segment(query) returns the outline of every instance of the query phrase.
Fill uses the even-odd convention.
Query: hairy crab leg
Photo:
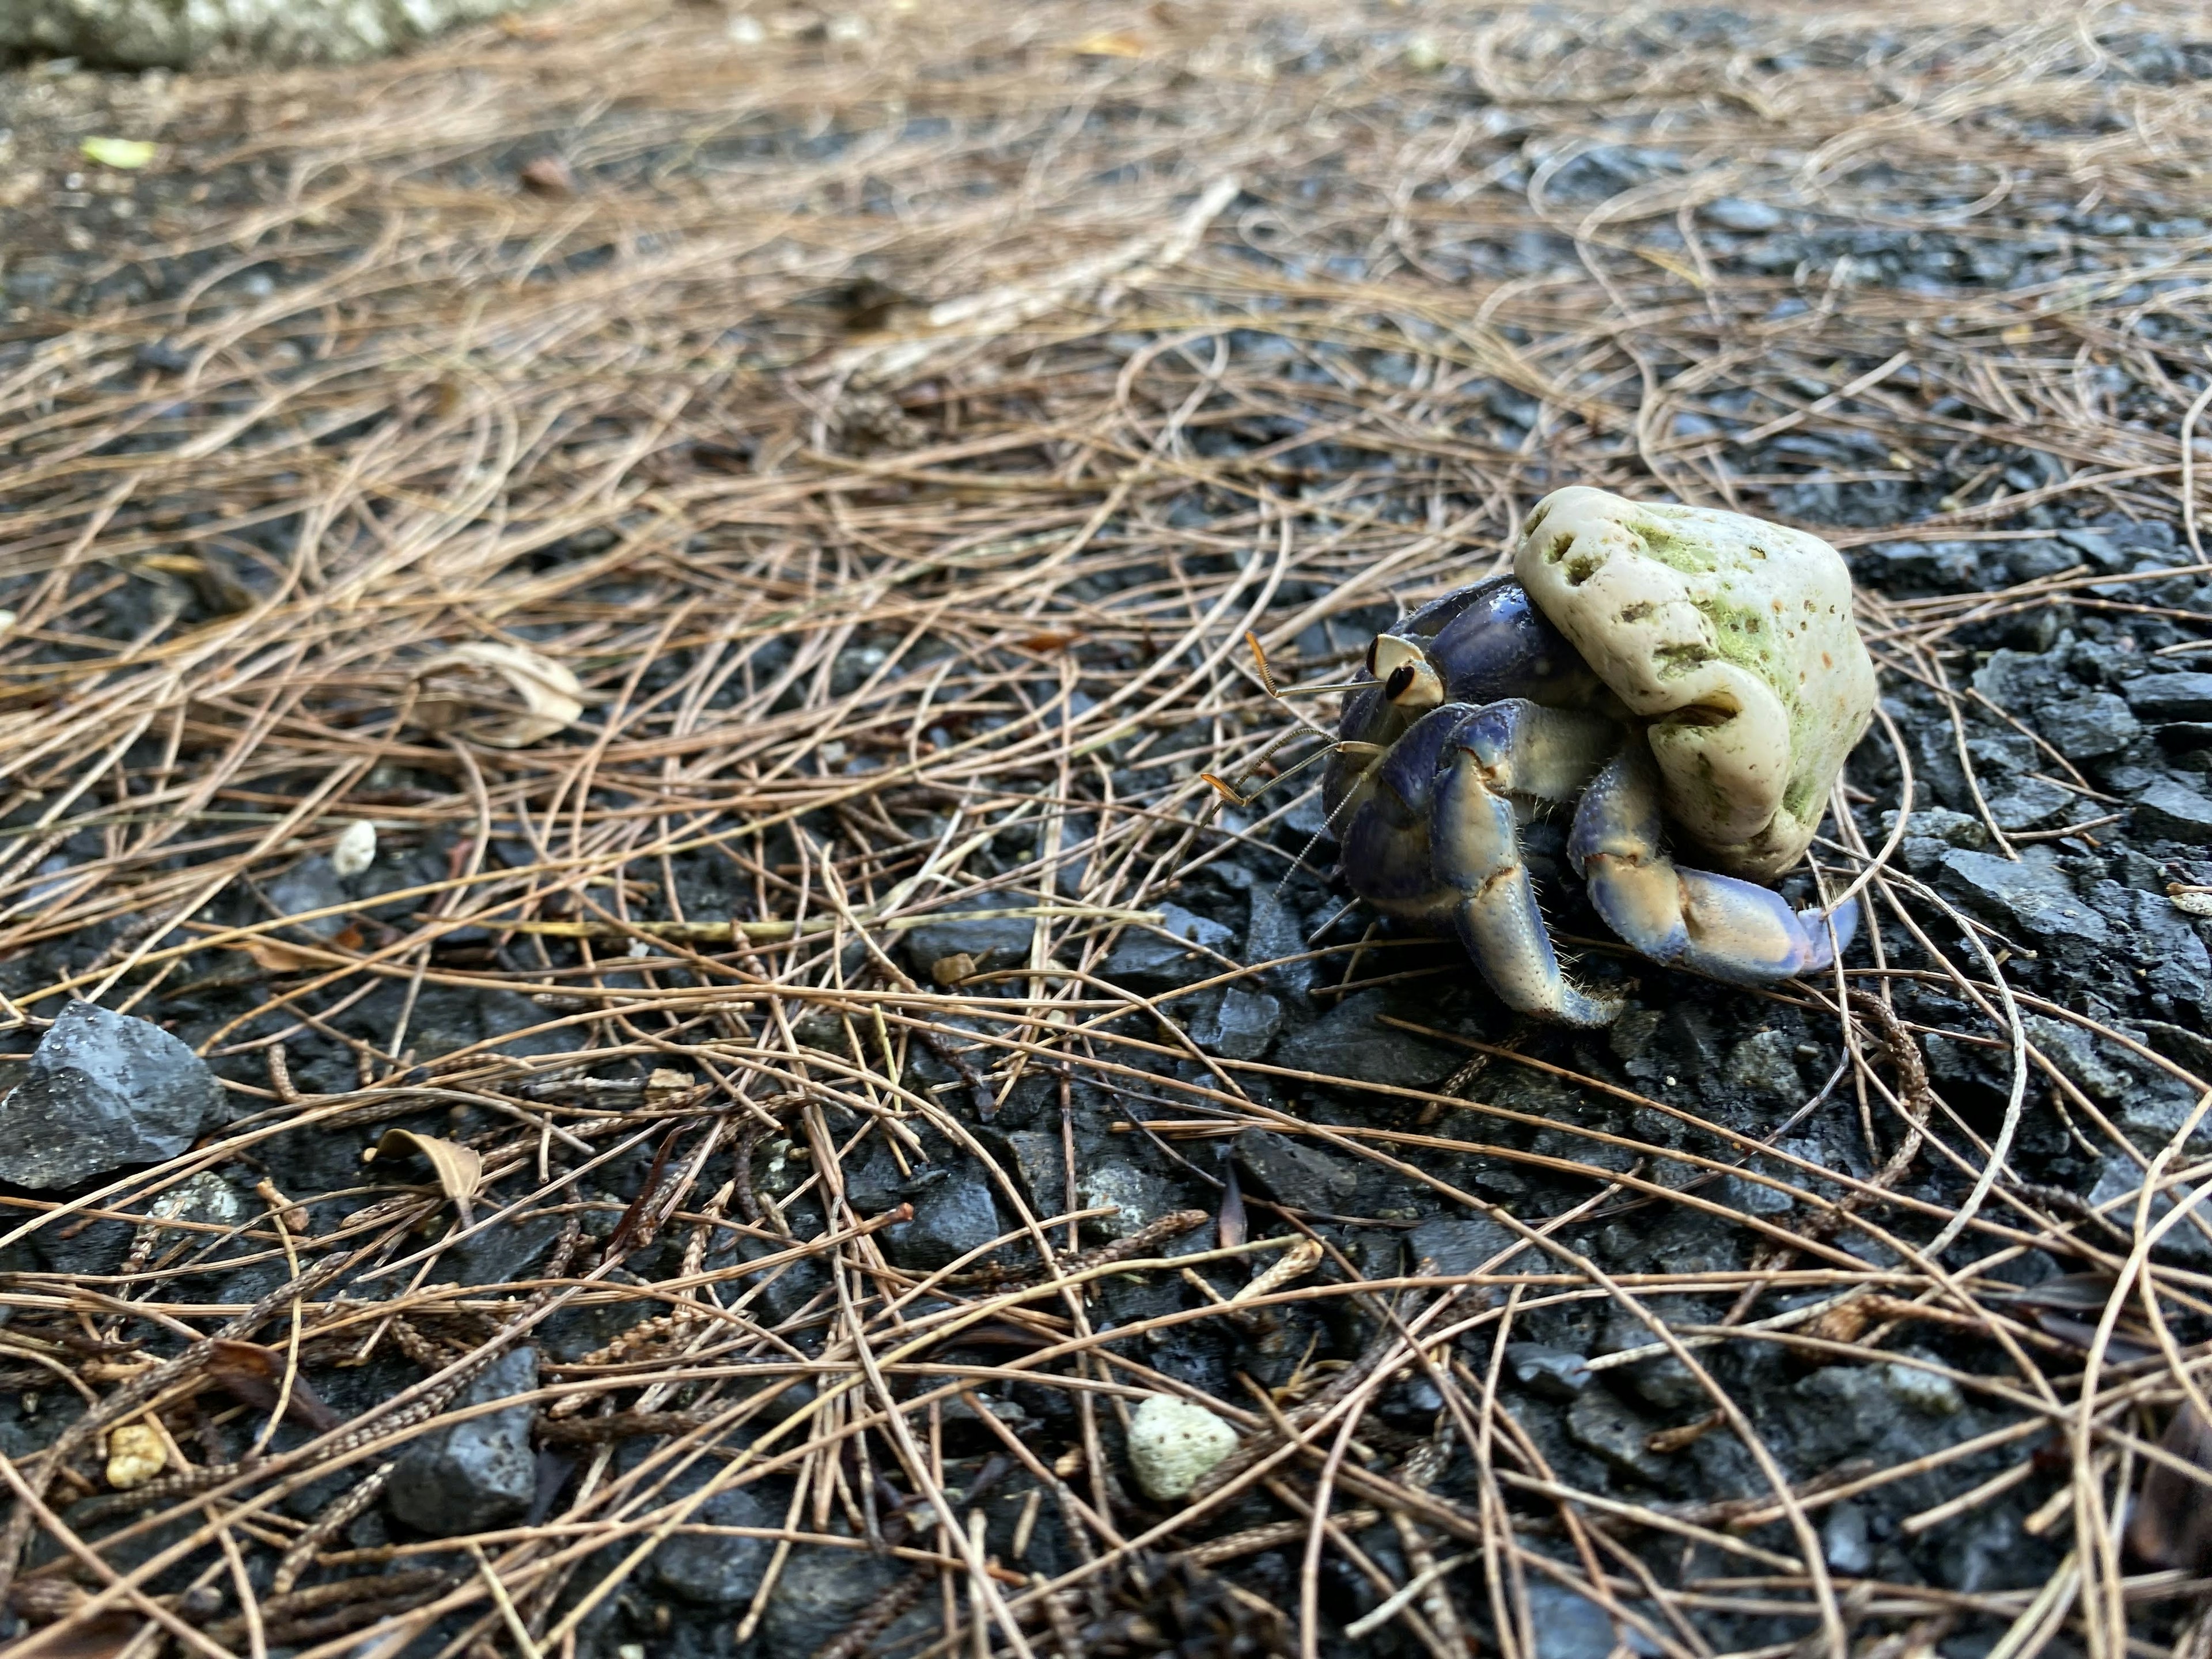
[[[1598,714],[1548,708],[1518,698],[1491,703],[1464,719],[1452,732],[1452,750],[1437,777],[1431,805],[1431,867],[1437,881],[1454,893],[1453,919],[1470,957],[1499,998],[1518,1012],[1578,1025],[1603,1025],[1620,1012],[1619,1000],[1595,995],[1570,982],[1560,966],[1524,862],[1519,831],[1520,804],[1530,800],[1563,802],[1574,799],[1620,742],[1619,725]]]
[[[1611,760],[1583,796],[1569,843],[1569,860],[1586,881],[1593,905],[1614,932],[1646,957],[1722,981],[1760,987],[1827,966],[1856,932],[1857,905],[1851,903],[1834,914],[1832,947],[1828,914],[1816,908],[1794,913],[1779,894],[1748,881],[1676,866],[1661,848],[1660,781],[1655,763],[1638,742]]]

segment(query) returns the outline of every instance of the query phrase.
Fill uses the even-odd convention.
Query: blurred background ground
[[[27,59],[0,85],[0,978],[20,1101],[42,1040],[128,1060],[82,1168],[51,1138],[0,1155],[13,1652],[599,1656],[1366,1651],[1447,1656],[2203,1654],[2203,1399],[2212,1232],[2197,1212],[2212,999],[2212,568],[2203,554],[2211,40],[2195,6],[1507,7],[896,3],[825,10],[628,3],[554,7],[349,69],[124,76]],[[1831,882],[1868,877],[1873,926],[1840,975],[1753,995],[1636,963],[1562,881],[1552,920],[1632,1007],[1601,1033],[1519,1027],[1449,950],[1349,910],[1309,780],[1225,809],[1198,774],[1235,771],[1291,721],[1253,672],[1249,632],[1285,680],[1335,677],[1401,609],[1494,568],[1534,499],[1568,481],[1735,507],[1812,527],[1847,550],[1887,696],[1815,860]],[[1203,1401],[1242,1438],[1194,1497],[1147,1491],[1127,1452],[1140,1402]],[[122,1156],[186,1101],[191,1146]],[[171,1032],[199,1063],[70,996]]]

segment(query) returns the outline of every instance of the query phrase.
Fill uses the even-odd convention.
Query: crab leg
[[[1518,826],[1522,805],[1534,801],[1564,802],[1573,799],[1619,742],[1619,726],[1599,714],[1543,708],[1523,699],[1494,702],[1468,716],[1452,732],[1453,750],[1437,775],[1430,811],[1431,865],[1437,880],[1453,893],[1453,917],[1464,945],[1487,982],[1506,1005],[1524,1014],[1581,1025],[1602,1025],[1619,1013],[1618,1000],[1594,996],[1568,981],[1560,967],[1522,858]]]
[[[1858,908],[1854,902],[1832,916],[1817,908],[1793,913],[1778,893],[1747,881],[1678,866],[1661,849],[1660,782],[1655,763],[1639,742],[1610,761],[1583,796],[1569,843],[1569,860],[1586,880],[1592,903],[1613,930],[1641,953],[1660,963],[1741,985],[1762,986],[1827,966],[1856,932]]]

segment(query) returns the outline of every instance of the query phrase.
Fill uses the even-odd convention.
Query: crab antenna
[[[1229,779],[1209,771],[1198,775],[1231,804],[1242,806],[1252,804],[1270,790],[1338,750],[1341,744],[1331,741],[1247,793]],[[1239,781],[1271,757],[1277,749],[1301,732],[1297,728],[1279,733],[1232,775]]]
[[[1254,657],[1258,678],[1268,696],[1279,700],[1280,695],[1275,683],[1261,642],[1255,632],[1248,630],[1245,636],[1246,641]]]
[[[1281,688],[1273,693],[1278,702],[1294,697],[1362,690],[1376,683],[1370,680],[1360,680]]]

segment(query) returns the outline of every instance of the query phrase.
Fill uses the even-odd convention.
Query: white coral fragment
[[[1850,573],[1832,546],[1804,532],[1716,509],[1635,502],[1591,487],[1558,489],[1536,506],[1515,555],[1515,574],[1534,601],[1645,729],[1665,784],[1668,816],[1726,873],[1768,881],[1797,862],[1814,834],[1845,757],[1868,726],[1877,694],[1874,669],[1854,621]]]
[[[1235,1450],[1239,1438],[1230,1423],[1205,1408],[1174,1396],[1156,1395],[1145,1398],[1133,1415],[1127,1439],[1127,1461],[1140,1488],[1155,1501],[1168,1501],[1187,1496],[1200,1480]]]

